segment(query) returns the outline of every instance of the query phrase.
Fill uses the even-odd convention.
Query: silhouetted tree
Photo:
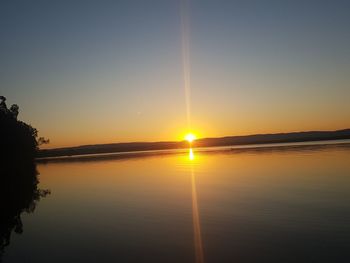
[[[48,140],[42,137],[38,138],[38,131],[30,125],[18,120],[19,107],[15,104],[8,109],[5,102],[6,98],[0,95],[0,176],[0,262],[4,247],[10,243],[11,232],[23,233],[23,226],[20,215],[24,212],[33,212],[38,201],[49,192],[38,189],[38,175],[34,161],[39,145],[43,143],[48,143]]]
[[[7,109],[6,102],[5,104],[6,98],[4,96],[0,96],[0,111],[6,111]]]
[[[19,108],[17,104],[14,104],[8,109],[5,102],[6,100],[5,96],[0,96],[0,140],[1,138],[0,146],[0,150],[6,158],[12,159],[15,158],[34,158],[40,144],[47,143],[50,141],[42,137],[38,138],[38,131],[30,125],[18,120]]]
[[[19,113],[19,106],[17,104],[13,104],[10,108],[10,111],[15,119],[17,119],[17,117]]]

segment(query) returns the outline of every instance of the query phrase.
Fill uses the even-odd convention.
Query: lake
[[[153,154],[135,154],[90,158],[53,160],[37,164],[41,189],[49,189],[51,193],[39,201],[33,213],[22,213],[23,234],[12,233],[10,244],[4,248],[3,263],[17,262],[203,262],[350,262],[350,143],[343,142],[329,145],[315,144],[284,145],[276,147],[228,148],[208,150],[178,151]]]

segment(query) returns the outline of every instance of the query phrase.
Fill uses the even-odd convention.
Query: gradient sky
[[[0,95],[7,96],[8,104],[17,103],[20,107],[20,118],[36,127],[42,136],[50,138],[52,147],[114,142],[174,140],[181,139],[187,128],[182,49],[181,10],[180,0],[72,1],[30,1],[2,0],[0,4]],[[203,137],[306,130],[332,130],[350,127],[350,1],[249,1],[191,0],[189,4],[189,42],[191,122],[193,130]]]

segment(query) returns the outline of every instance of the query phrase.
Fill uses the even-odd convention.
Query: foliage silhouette
[[[0,164],[1,173],[0,174],[0,240],[0,263],[5,247],[10,244],[10,239],[12,232],[23,233],[23,226],[20,215],[24,212],[33,212],[39,199],[45,196],[50,192],[47,190],[42,190],[38,189],[38,174],[34,159],[40,143],[46,143],[49,141],[43,138],[38,138],[38,133],[36,129],[29,125],[21,121],[17,120],[19,109],[18,105],[14,104],[8,109],[5,102],[6,98],[0,95],[0,149],[1,153]]]
[[[1,150],[4,154],[3,153],[4,158],[11,160],[15,158],[33,159],[38,151],[38,146],[43,143],[47,143],[50,141],[43,138],[42,137],[38,138],[38,131],[30,125],[27,124],[17,119],[19,113],[19,109],[18,105],[14,104],[8,110],[6,103],[5,104],[6,99],[4,96],[0,96],[0,128]]]

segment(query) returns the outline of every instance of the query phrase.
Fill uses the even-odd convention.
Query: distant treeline
[[[241,136],[233,136],[218,138],[208,138],[196,141],[196,146],[201,147],[221,146],[240,145],[258,144],[281,143],[299,142],[316,141],[332,140],[345,139],[350,139],[350,129],[343,129],[345,130],[329,131],[318,131],[296,132],[288,133],[266,134],[261,134]]]
[[[329,140],[346,139],[350,139],[350,129],[345,130],[331,131],[320,131],[298,132],[289,133],[267,134],[262,134],[242,136],[233,136],[218,138],[212,138],[198,139],[193,143],[193,147],[206,147],[229,146],[255,144],[278,143],[298,142],[315,141]],[[178,142],[143,142],[123,143],[88,145],[75,147],[63,148],[40,150],[38,156],[41,157],[52,157],[92,154],[122,152],[144,151],[151,150],[162,150],[173,149],[188,148],[189,146],[186,141],[182,141]]]

